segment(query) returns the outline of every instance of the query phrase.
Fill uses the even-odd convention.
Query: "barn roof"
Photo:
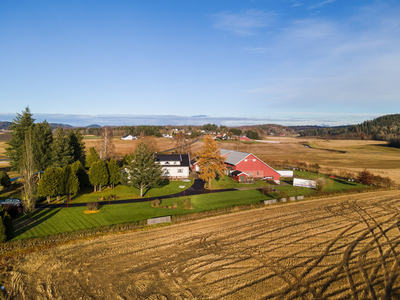
[[[241,161],[251,154],[251,153],[237,151],[233,150],[225,149],[221,149],[221,155],[226,157],[225,163],[231,164],[232,165],[236,165]]]

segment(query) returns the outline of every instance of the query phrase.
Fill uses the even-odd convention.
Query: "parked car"
[[[22,203],[21,199],[15,198],[9,198],[4,201],[0,201],[0,205],[21,205]]]

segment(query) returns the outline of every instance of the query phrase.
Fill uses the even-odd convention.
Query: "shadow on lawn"
[[[60,209],[52,209],[50,210],[46,209],[42,209],[44,210],[39,210],[34,213],[30,219],[27,216],[16,220],[13,223],[15,231],[14,232],[14,237],[16,237],[24,233],[30,229],[44,222],[52,217],[60,211]]]

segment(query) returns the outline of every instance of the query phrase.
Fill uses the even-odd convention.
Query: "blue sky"
[[[316,124],[335,125],[359,123],[382,115],[400,112],[400,1],[354,1],[334,0],[316,1],[284,0],[222,1],[195,0],[169,1],[162,0],[130,1],[39,1],[1,0],[0,8],[0,121],[11,120],[28,105],[38,121],[60,122],[78,126],[96,123],[102,125],[177,124],[203,124],[209,122],[231,126],[272,123],[287,125]]]

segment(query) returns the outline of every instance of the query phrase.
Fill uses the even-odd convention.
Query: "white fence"
[[[171,218],[171,216],[164,216],[166,217],[162,217],[147,219],[147,225],[151,225],[163,223],[167,223],[172,221]]]
[[[265,205],[277,203],[277,199],[272,199],[268,200],[264,200],[264,203]]]

